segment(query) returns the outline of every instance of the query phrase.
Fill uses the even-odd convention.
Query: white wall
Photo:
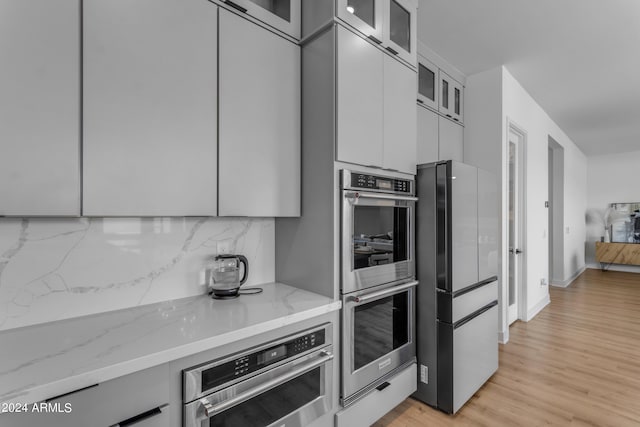
[[[526,309],[521,319],[527,321],[537,314],[549,301],[548,286],[539,284],[543,278],[548,284],[548,213],[544,202],[548,200],[548,137],[550,136],[564,148],[565,164],[564,199],[564,252],[562,256],[565,267],[565,282],[584,269],[584,250],[587,162],[586,157],[504,67],[499,67],[468,77],[465,92],[465,162],[493,171],[502,181],[502,218],[507,218],[507,182],[502,178],[506,176],[507,134],[508,121],[512,122],[527,133],[526,149],[525,182],[526,247],[524,248],[526,260]],[[507,223],[502,221],[502,249],[501,277],[507,277]],[[504,342],[508,339],[508,328],[504,311],[507,307],[502,307],[501,331]],[[503,285],[501,291],[501,301],[507,296]]]
[[[251,265],[247,285],[274,281],[274,219],[220,218],[171,218],[8,218],[0,219],[0,330],[7,329],[192,296],[206,293],[204,270],[207,261],[221,250],[246,255]]]
[[[640,191],[638,191],[638,181],[637,172],[640,161],[640,151],[608,155],[592,156],[588,158],[588,172],[587,183],[588,193],[586,243],[586,262],[589,267],[601,268],[595,259],[595,243],[603,234],[603,228],[600,224],[607,208],[611,203],[640,202]],[[640,272],[640,267],[617,265],[613,265],[608,268],[623,271]]]
[[[548,212],[544,205],[548,198],[548,137],[551,136],[564,150],[564,275],[562,279],[565,284],[584,270],[584,247],[586,199],[587,158],[561,129],[503,66],[503,117],[513,121],[527,132],[526,163],[526,205],[527,251],[526,255],[527,281],[527,317],[534,315],[544,300],[548,300],[548,288],[539,284],[542,278],[548,282]],[[503,127],[505,142],[507,129],[506,122]]]

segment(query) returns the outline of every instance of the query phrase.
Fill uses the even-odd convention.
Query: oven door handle
[[[295,368],[284,374],[269,380],[243,393],[237,395],[216,405],[212,404],[206,397],[200,400],[203,406],[205,417],[210,418],[244,401],[257,396],[306,372],[316,368],[330,361],[334,358],[333,354],[327,351],[320,351],[320,356]]]
[[[368,294],[361,296],[355,296],[351,297],[351,300],[359,304],[366,303],[366,302],[397,293],[418,285],[418,281],[414,281],[404,284],[400,285],[390,288]]]
[[[391,194],[379,193],[361,192],[349,191],[345,191],[344,197],[352,202],[356,201],[360,198],[379,199],[383,200],[402,201],[409,201],[414,202],[418,201],[418,198],[413,196],[407,196]]]

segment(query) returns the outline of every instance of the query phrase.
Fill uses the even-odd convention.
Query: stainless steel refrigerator
[[[498,369],[498,285],[497,272],[498,250],[498,188],[494,174],[453,160],[419,165],[416,184],[418,200],[416,207],[416,273],[418,281],[416,312],[416,332],[418,367],[418,388],[414,397],[447,413],[455,413]]]

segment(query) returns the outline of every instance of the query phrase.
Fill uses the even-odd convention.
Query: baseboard
[[[499,331],[498,334],[498,339],[499,344],[507,344],[509,340],[509,331],[508,329],[505,331]]]
[[[563,281],[551,281],[551,286],[562,287],[567,287],[575,280],[585,271],[588,266],[585,265],[576,271],[570,278]]]
[[[524,320],[527,322],[531,320],[550,303],[550,298],[549,294],[546,294],[541,300],[530,309],[527,312],[527,318]]]

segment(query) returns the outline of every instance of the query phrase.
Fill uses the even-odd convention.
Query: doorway
[[[564,148],[550,136],[548,136],[548,231],[549,259],[548,270],[549,284],[563,285],[564,277],[564,179]]]
[[[507,173],[508,193],[508,214],[507,237],[508,248],[507,261],[508,282],[507,291],[507,315],[508,325],[513,324],[517,319],[525,317],[523,311],[526,306],[525,279],[525,235],[524,231],[525,213],[525,166],[526,132],[509,121],[508,129]]]

